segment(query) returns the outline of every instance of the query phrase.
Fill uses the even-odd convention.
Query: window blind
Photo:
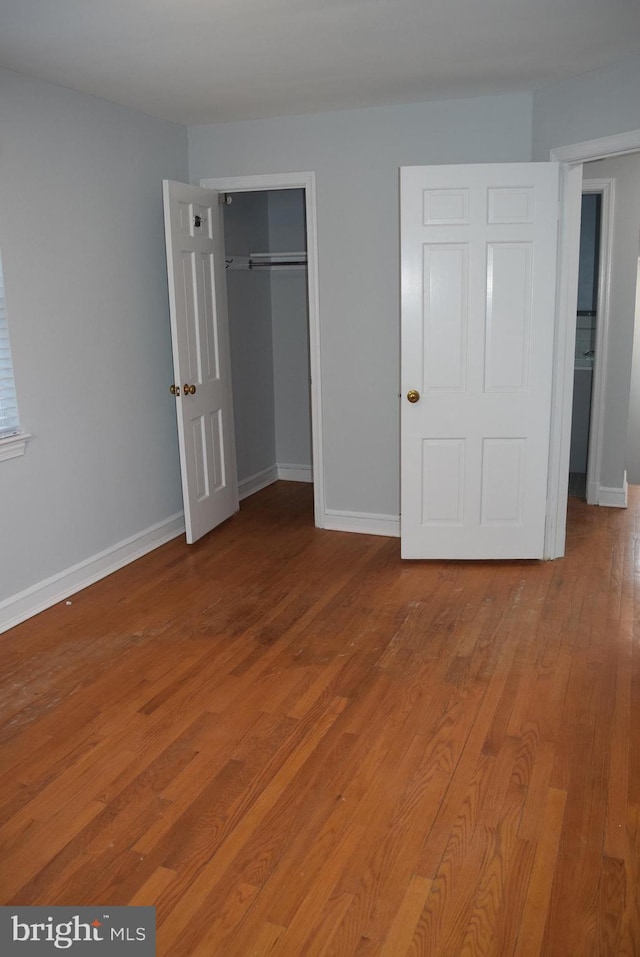
[[[0,438],[19,432],[19,425],[16,395],[9,339],[8,320],[5,303],[4,280],[0,261]]]

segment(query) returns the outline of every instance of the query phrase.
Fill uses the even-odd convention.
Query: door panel
[[[181,389],[176,402],[187,542],[192,543],[238,510],[238,499],[231,385],[223,233],[216,191],[165,181],[164,188],[166,236],[175,385]]]
[[[424,439],[422,444],[423,452],[423,486],[422,521],[423,525],[460,525],[463,520],[464,460],[465,444],[463,439]]]
[[[485,391],[526,391],[528,387],[528,362],[530,353],[533,247],[531,243],[489,243],[487,247],[487,290],[492,290],[492,294],[487,296],[486,325],[485,377]]]
[[[402,308],[401,533],[403,558],[522,558],[543,557],[555,306],[556,241],[558,209],[558,164],[502,164],[476,166],[406,167],[401,173]],[[408,390],[419,390],[419,402],[407,402]]]
[[[465,246],[456,244],[440,245],[435,244],[424,248],[424,368],[423,390],[426,386],[433,390],[464,390],[466,382],[467,356],[468,284],[468,251]]]

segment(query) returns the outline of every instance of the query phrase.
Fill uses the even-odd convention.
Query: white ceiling
[[[0,65],[187,125],[240,119],[530,90],[606,65],[640,51],[640,0],[0,0]]]

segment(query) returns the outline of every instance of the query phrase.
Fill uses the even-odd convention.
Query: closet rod
[[[306,253],[299,253],[295,252],[280,254],[269,254],[255,253],[248,256],[236,256],[225,258],[226,268],[241,269],[252,269],[262,267],[275,268],[281,266],[288,268],[297,267],[307,267],[307,258]]]
[[[263,261],[256,261],[249,258],[248,267],[250,269],[265,267],[273,268],[281,266],[293,266],[306,265],[306,261],[297,259],[291,260]]]

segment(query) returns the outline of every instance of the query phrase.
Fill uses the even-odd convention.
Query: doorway
[[[569,494],[583,498],[590,504],[625,508],[628,482],[638,483],[638,474],[630,465],[632,458],[625,427],[627,416],[632,417],[633,408],[630,402],[631,358],[635,304],[638,238],[637,225],[640,214],[640,153],[636,152],[588,163],[583,168],[582,216],[578,289],[572,432],[569,485]],[[586,488],[584,484],[584,451],[587,459]],[[586,407],[592,380],[590,414]],[[608,368],[616,369],[609,379]],[[585,437],[585,414],[588,432]]]
[[[584,164],[640,152],[640,129],[593,140],[552,148],[550,159],[561,163],[561,213],[559,285],[557,295],[558,321],[554,357],[553,390],[554,400],[552,404],[547,517],[545,537],[545,557],[549,559],[560,557],[565,554],[572,405],[575,356],[576,302],[581,202]],[[626,484],[608,487],[606,481],[600,488],[600,504],[626,506]],[[605,371],[607,362],[596,342],[595,362]],[[593,456],[593,442],[590,434],[589,459]],[[592,421],[597,398],[594,393],[592,401]]]
[[[596,325],[598,321],[598,279],[600,252],[600,228],[602,197],[600,192],[585,192],[583,184],[581,216],[575,351],[569,482],[569,496],[587,500],[587,468],[589,445],[589,429],[591,410]]]
[[[286,190],[301,191],[304,198],[304,249],[306,253],[306,275],[308,322],[308,387],[311,441],[311,459],[315,526],[321,528],[325,527],[325,503],[323,453],[319,305],[318,276],[316,180],[314,171],[293,173],[259,174],[250,176],[220,177],[200,180],[201,187],[233,195],[239,199],[241,195],[255,192],[268,193]],[[263,267],[260,271],[271,272],[273,279],[276,275],[273,269]],[[227,279],[232,278],[232,262],[227,271]],[[250,494],[248,483],[240,492]],[[279,267],[277,275],[285,278]],[[267,252],[264,250],[248,250],[252,252]],[[288,253],[297,250],[283,250]],[[293,474],[289,472],[288,477],[293,478]],[[297,463],[281,463],[292,465]]]
[[[313,482],[313,459],[312,454],[306,223],[304,189],[226,192],[223,207],[226,275],[236,452],[240,501],[277,480]]]
[[[580,236],[575,341],[571,441],[569,471],[569,495],[586,500],[588,504],[600,504],[600,476],[601,472],[604,420],[604,403],[609,332],[609,301],[613,231],[613,202],[614,180],[585,178],[582,185]]]

